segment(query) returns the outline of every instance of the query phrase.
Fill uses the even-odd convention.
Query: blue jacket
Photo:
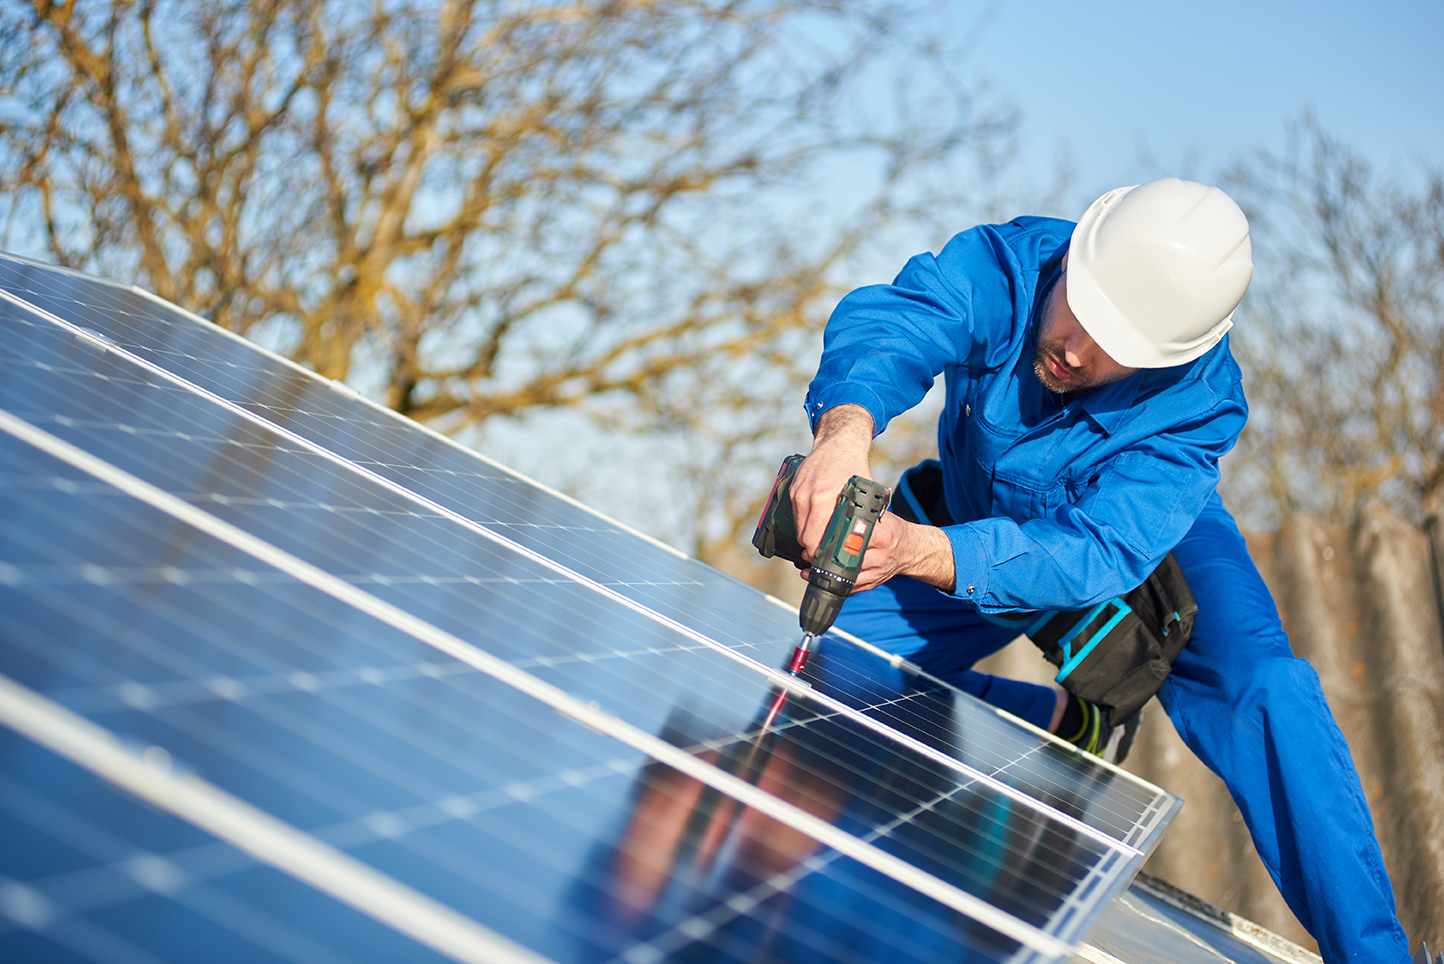
[[[953,544],[957,594],[985,612],[1081,608],[1137,587],[1189,530],[1218,482],[1218,461],[1234,444],[1248,414],[1239,371],[1225,339],[1191,364],[1142,371],[1061,404],[1032,373],[1037,315],[1071,237],[1073,221],[1021,217],[1007,224],[980,226],[955,236],[939,255],[922,254],[910,260],[892,284],[859,288],[841,301],[826,326],[821,364],[806,401],[812,424],[828,408],[852,402],[868,409],[879,434],[893,417],[920,402],[939,373],[945,377],[946,401],[938,426],[948,512],[957,523],[944,529]]]

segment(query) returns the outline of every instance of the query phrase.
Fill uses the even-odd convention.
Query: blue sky
[[[1327,129],[1383,170],[1407,175],[1417,170],[1417,157],[1444,166],[1444,3],[1439,0],[1384,0],[1380,2],[1248,2],[1221,0],[1205,3],[1056,0],[1012,0],[988,6],[952,1],[949,8],[960,32],[971,24],[982,32],[963,76],[985,76],[1023,112],[1024,164],[1039,180],[1048,176],[1062,144],[1072,156],[1078,192],[1091,197],[1117,184],[1170,172],[1205,180],[1242,155],[1259,148],[1283,149],[1286,123],[1311,107]],[[1149,153],[1157,166],[1139,161]]]

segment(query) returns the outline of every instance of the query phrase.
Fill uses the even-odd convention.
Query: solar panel
[[[0,720],[0,834],[23,843],[0,853],[0,955],[39,960],[523,960],[647,962],[665,960],[1063,960],[1150,851],[1179,801],[844,637],[827,636],[801,682],[775,669],[796,641],[796,612],[194,317],[133,289],[7,257],[0,258]],[[785,707],[770,727],[762,723],[779,692]]]

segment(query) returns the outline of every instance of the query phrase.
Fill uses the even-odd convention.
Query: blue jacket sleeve
[[[833,312],[824,333],[824,349],[818,372],[809,389],[806,405],[811,426],[825,410],[843,404],[860,404],[872,414],[875,435],[881,433],[892,418],[918,404],[931,388],[935,377],[951,364],[982,362],[994,340],[974,322],[979,311],[998,310],[1012,315],[1014,294],[1008,272],[999,270],[1000,261],[1016,266],[1017,258],[996,229],[983,226],[956,235],[936,258],[928,253],[911,258],[891,284],[862,287],[846,296]]]

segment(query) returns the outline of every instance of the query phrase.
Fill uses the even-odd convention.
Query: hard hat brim
[[[1108,192],[1093,203],[1076,225],[1070,241],[1068,265],[1065,274],[1065,291],[1068,305],[1080,324],[1098,346],[1117,363],[1128,368],[1157,368],[1172,367],[1193,361],[1213,347],[1232,326],[1232,312],[1202,336],[1186,343],[1160,346],[1139,330],[1128,317],[1111,302],[1098,283],[1092,268],[1095,235],[1103,215],[1136,186],[1131,186]]]

